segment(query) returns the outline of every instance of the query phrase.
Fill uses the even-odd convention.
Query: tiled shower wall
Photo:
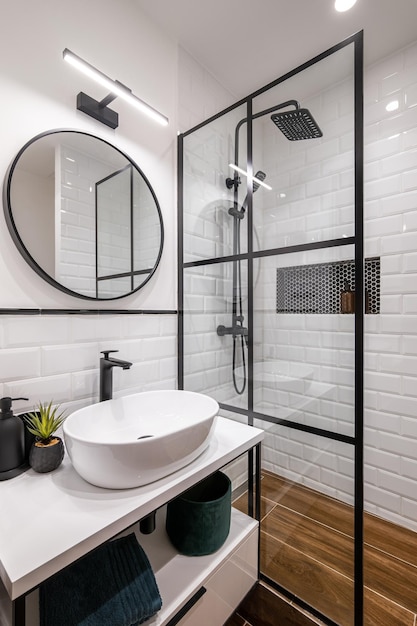
[[[365,375],[366,403],[365,423],[366,427],[366,503],[369,510],[417,530],[417,500],[415,486],[417,473],[417,255],[417,43],[401,51],[366,71],[365,112],[365,219],[366,255],[381,257],[381,316],[366,316],[365,325],[366,371]],[[386,106],[392,102],[398,102],[398,109],[388,113]]]
[[[365,464],[365,489],[366,509],[417,531],[417,498],[415,494],[417,471],[417,297],[417,130],[417,43],[365,70],[365,253],[367,257],[381,257],[381,307],[379,315],[367,315],[365,319]],[[352,346],[353,316],[316,315],[304,316],[303,329],[294,326],[294,317],[267,313],[262,324],[255,323],[257,358],[277,358],[277,351],[284,358],[314,363],[319,351],[322,358],[329,358],[328,381],[339,388],[313,407],[312,414],[318,426],[334,423],[335,407],[342,432],[352,431]],[[269,430],[264,447],[265,465],[350,502],[352,497],[352,451],[340,444],[333,444],[326,450],[319,450],[321,444],[310,436],[263,423]],[[229,376],[230,348],[219,353],[215,331],[218,321],[209,315],[198,316],[200,328],[193,330],[195,343],[204,353],[204,359],[211,359],[218,371],[205,366],[199,371],[190,365],[196,386],[202,385],[217,395],[216,385],[225,386],[224,374]],[[326,188],[333,193],[328,196],[340,214],[349,203],[346,197],[352,185],[350,147],[345,147],[346,158],[338,153],[318,155],[317,163],[323,164],[326,158],[330,169],[338,164],[342,186],[340,190],[328,188],[333,182],[334,170],[312,195],[319,199]],[[201,306],[213,306],[213,297],[222,293],[219,281],[204,276],[200,283],[194,268],[193,298],[199,297]],[[272,297],[263,310],[274,311],[277,260],[264,260],[258,289]],[[315,255],[294,260],[294,254],[282,266],[344,259],[319,258]],[[294,223],[294,233],[304,232],[317,216],[313,209],[303,225]],[[207,240],[208,230],[204,233],[196,233],[192,249],[199,250],[199,238]],[[266,402],[269,390],[263,388],[255,397],[256,402]],[[388,112],[385,105],[398,100],[398,109]],[[345,211],[347,228],[352,217]],[[335,228],[331,236],[344,236]],[[345,250],[345,258],[350,259],[352,250]],[[311,197],[310,208],[317,201]]]

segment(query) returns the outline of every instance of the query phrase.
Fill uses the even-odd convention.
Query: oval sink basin
[[[176,471],[197,458],[208,446],[220,405],[215,400],[205,395],[193,392],[177,390],[164,390],[139,393],[98,403],[78,410],[68,416],[63,427],[66,448],[77,473],[89,483],[101,487],[117,489],[130,488],[148,484]]]

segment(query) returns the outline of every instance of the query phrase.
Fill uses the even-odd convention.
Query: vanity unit
[[[34,626],[38,625],[37,587],[47,579],[100,545],[120,534],[135,531],[139,542],[147,554],[156,577],[163,603],[161,611],[145,623],[151,626],[221,626],[257,580],[258,570],[259,522],[233,509],[230,533],[224,545],[214,554],[201,557],[187,557],[176,553],[165,533],[165,505],[173,498],[243,454],[247,452],[249,480],[252,484],[255,468],[256,492],[256,510],[259,516],[260,446],[264,431],[218,416],[208,448],[194,461],[180,470],[153,483],[132,489],[116,490],[96,487],[84,481],[75,471],[67,455],[59,469],[49,474],[36,474],[31,470],[11,480],[0,482],[0,626]],[[150,535],[140,534],[137,522],[156,510],[157,529]]]

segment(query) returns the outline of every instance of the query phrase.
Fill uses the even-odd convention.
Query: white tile
[[[66,316],[16,316],[14,317],[8,317],[2,321],[4,337],[3,343],[4,347],[14,347],[37,346],[57,344],[62,344],[69,341],[69,318]]]
[[[76,372],[71,375],[71,382],[72,392],[71,397],[75,400],[79,400],[85,398],[94,398],[94,402],[98,400],[99,392],[99,369],[89,370],[81,372]]]
[[[397,494],[388,492],[385,488],[379,488],[369,484],[367,484],[364,489],[365,493],[366,502],[377,505],[379,507],[381,507],[395,511],[399,511],[401,504],[401,497]]]
[[[413,252],[415,251],[416,239],[416,233],[402,233],[397,235],[389,236],[385,236],[381,241],[381,254],[385,255],[394,254]]]
[[[78,345],[58,346],[45,347],[41,349],[42,357],[42,376],[48,376],[63,373],[67,373],[91,369],[98,367],[100,355],[97,344],[76,344]]]
[[[417,501],[413,499],[401,498],[401,512],[404,517],[399,519],[399,523],[414,530],[417,530],[417,525],[416,521],[417,517]],[[404,518],[410,518],[406,521],[404,521]]]
[[[413,293],[414,287],[416,283],[416,276],[412,274],[404,274],[400,275],[384,276],[381,279],[381,289],[383,293],[390,294],[394,294]],[[408,296],[404,296],[404,304],[406,305]]]
[[[403,437],[408,438],[414,438],[417,445],[417,420],[415,419],[415,415],[408,417],[404,416],[401,420],[401,430],[399,431]],[[413,395],[417,395],[416,389]],[[415,379],[414,381],[414,390],[415,388]],[[414,401],[417,401],[414,396]]]
[[[365,146],[364,153],[364,159],[366,164],[369,161],[379,160],[390,155],[397,155],[401,148],[400,142],[401,138],[400,135],[385,138],[384,139],[372,142],[368,142]]]
[[[403,265],[403,260],[406,255],[400,254],[396,255],[385,256],[381,260],[381,271],[383,275],[392,274],[401,274]]]
[[[417,294],[413,294],[411,295],[404,295],[403,298],[403,309],[404,313],[409,314],[416,314],[417,312]]]
[[[170,315],[164,314],[158,316],[159,320],[160,330],[161,336],[173,336],[176,340],[177,328],[177,315]]]
[[[159,364],[160,370],[160,377],[161,381],[168,381],[172,384],[171,388],[175,389],[177,385],[177,381],[176,380],[177,376],[178,362],[176,357],[174,358],[167,358],[161,359]]]
[[[405,213],[403,216],[403,232],[406,232],[415,231],[416,238],[417,240],[417,205],[416,207],[416,211]],[[417,178],[417,172],[416,170],[415,175]]]
[[[379,315],[380,328],[381,332],[394,333],[413,334],[416,332],[417,324],[417,315]]]
[[[415,480],[388,473],[387,471],[380,470],[379,475],[380,487],[395,495],[395,497],[400,496],[404,496],[412,500],[415,496]]]
[[[379,433],[383,431],[394,435],[401,432],[401,420],[400,416],[386,413],[381,410],[372,410],[367,407],[365,414],[365,438],[367,445],[374,446],[378,446],[378,441]]]
[[[0,350],[0,378],[3,382],[7,382],[16,380],[31,379],[41,376],[41,354],[39,348],[27,348],[7,349]]]
[[[416,355],[417,357],[417,335],[412,336],[402,337],[402,347],[401,352],[406,355]],[[416,331],[417,333],[417,328]]]
[[[399,353],[401,348],[401,337],[398,335],[378,335],[369,333],[365,337],[365,349],[372,352],[383,353]]]
[[[376,220],[370,220],[366,222],[365,227],[365,235],[368,237],[382,237],[388,235],[403,234],[403,219],[401,215],[396,215],[383,218]]]
[[[374,371],[366,371],[365,373],[364,380],[365,388],[369,390],[376,391],[385,391],[389,393],[397,393],[401,390],[402,380],[402,376],[386,374],[382,372]]]
[[[415,481],[416,479],[417,481],[417,460],[413,459],[401,459],[401,474],[406,477],[410,478]]]
[[[379,198],[385,197],[388,195],[399,194],[403,190],[404,182],[404,178],[408,173],[404,174],[399,174],[383,178],[378,177],[376,180],[368,180],[365,184],[364,191],[364,195],[366,202]],[[367,217],[369,214],[368,209],[369,205],[367,203]],[[408,174],[412,175],[412,171]]]
[[[71,317],[71,334],[73,343],[82,343],[108,339],[114,344],[115,340],[122,336],[122,321],[120,317],[109,315],[102,315],[104,316],[94,315],[91,316],[83,315]]]
[[[29,398],[29,402],[25,403],[25,409],[28,407],[32,408],[40,402],[48,402],[52,400],[54,404],[57,403],[66,402],[72,398],[71,387],[71,379],[69,374],[62,374],[64,375],[38,378],[23,380],[18,380],[5,384],[5,392],[12,397],[24,396]]]
[[[353,482],[352,478],[348,476],[344,476],[338,473],[323,468],[320,473],[320,482],[322,482],[326,485],[332,487],[342,493],[349,494],[353,494]]]
[[[380,360],[381,369],[387,372],[409,375],[417,375],[417,360],[413,357],[408,356],[392,355],[381,355]]]
[[[128,338],[133,337],[159,336],[160,330],[159,315],[144,314],[142,315],[126,315],[126,320],[125,324],[126,326],[125,334]]]
[[[417,191],[414,190],[396,195],[386,197],[381,200],[381,215],[390,215],[398,213],[403,213],[407,211],[415,211],[417,206]]]
[[[381,449],[387,452],[391,453],[396,454],[402,457],[414,458],[415,454],[415,441],[411,440],[407,440],[399,435],[395,435],[389,434],[385,432],[381,432],[379,435],[379,445]]]
[[[404,272],[415,272],[417,275],[417,252],[409,252],[406,254],[402,255],[403,268]]]

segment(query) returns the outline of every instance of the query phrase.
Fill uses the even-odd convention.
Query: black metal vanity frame
[[[260,575],[260,531],[261,489],[260,485],[261,477],[261,444],[260,442],[241,455],[239,455],[235,460],[247,454],[248,474],[248,515],[258,521],[258,557],[257,576],[259,581]],[[26,596],[37,589],[38,585],[12,601],[12,626],[26,626]],[[201,586],[194,594],[167,623],[166,626],[176,626],[206,592],[205,586]],[[100,547],[86,553],[82,558]],[[78,559],[66,567],[69,567],[79,560]],[[136,522],[140,523],[141,519]]]

